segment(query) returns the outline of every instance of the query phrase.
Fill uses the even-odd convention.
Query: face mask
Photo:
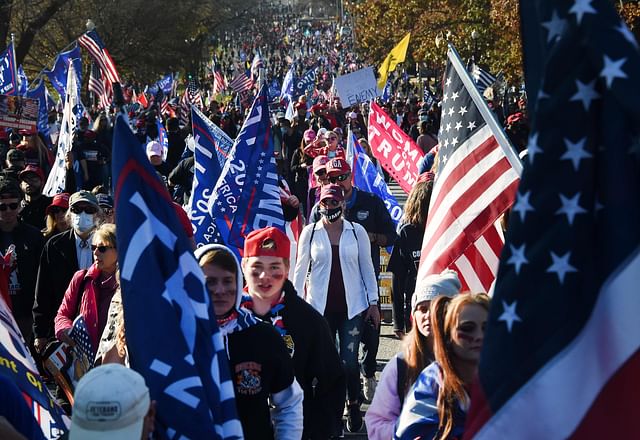
[[[336,221],[341,217],[342,213],[342,207],[339,206],[339,207],[327,209],[325,208],[320,210],[321,215],[323,215],[328,221],[332,223]]]
[[[90,231],[94,226],[94,218],[93,214],[88,214],[84,212],[78,214],[71,213],[73,227],[77,232],[84,233]]]

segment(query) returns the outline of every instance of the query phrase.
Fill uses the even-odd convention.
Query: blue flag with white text
[[[78,96],[82,95],[80,90],[82,82],[82,63],[80,47],[76,45],[73,49],[59,53],[56,57],[53,68],[50,70],[46,69],[43,71],[50,81],[55,90],[58,92],[62,102],[64,102],[65,98],[67,79],[67,75],[69,63],[73,62],[77,78]]]
[[[382,93],[381,100],[386,103],[387,102],[391,99],[392,95],[392,84],[390,80],[387,80],[387,81]]]
[[[286,75],[283,81],[282,87],[280,93],[280,99],[286,99],[288,104],[290,102],[294,99],[294,85],[295,81],[294,66],[292,65]]]
[[[113,139],[113,173],[115,180],[115,203],[119,248],[119,263],[123,305],[131,367],[142,374],[149,389],[151,399],[157,402],[156,420],[161,438],[173,438],[242,439],[242,427],[237,417],[233,385],[229,372],[227,357],[202,272],[193,254],[190,243],[176,214],[175,207],[168,192],[148,160],[143,149],[122,115],[116,121]]]
[[[293,83],[295,84],[294,91],[294,99],[302,95],[305,95],[307,91],[313,90],[317,76],[318,69],[318,65],[314,65],[306,72],[299,78]]]
[[[280,197],[279,181],[274,154],[274,147],[271,129],[266,92],[264,86],[254,102],[254,108],[258,106],[262,107],[255,140],[250,144],[249,159],[246,164],[246,173],[242,187],[240,200],[232,223],[228,243],[239,249],[243,249],[245,237],[254,230],[271,226],[276,227],[285,232],[285,224]]]
[[[18,84],[16,74],[16,67],[15,63],[13,43],[10,43],[4,52],[0,56],[0,94],[9,95],[16,95],[18,88]]]
[[[195,146],[194,153],[194,176],[188,213],[194,229],[194,238],[197,245],[222,242],[218,229],[215,218],[209,208],[209,202],[213,195],[213,191],[227,157],[233,145],[233,141],[228,137],[224,131],[214,124],[199,110],[192,105],[192,123]]]
[[[26,91],[26,97],[38,100],[39,104],[38,117],[38,121],[37,126],[40,133],[44,134],[47,139],[50,133],[50,129],[48,121],[47,98],[46,88],[42,79],[42,77],[38,82],[37,86]]]

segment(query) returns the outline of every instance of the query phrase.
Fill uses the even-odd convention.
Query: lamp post
[[[475,29],[471,32],[471,36],[473,43],[473,53],[472,58],[474,62],[474,64],[477,60],[477,45],[479,37],[479,33]]]
[[[436,73],[435,80],[435,89],[437,95],[439,93],[440,77],[440,68],[439,70],[440,64],[436,59],[436,63],[435,72]],[[444,35],[441,30],[436,36],[435,41],[436,46],[439,53],[441,47],[446,40]],[[447,32],[447,41],[450,34],[450,32]]]
[[[88,19],[85,25],[86,27],[87,32],[89,32],[93,31],[96,27],[95,23],[90,19]]]

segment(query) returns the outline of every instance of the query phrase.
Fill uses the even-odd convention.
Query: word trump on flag
[[[369,142],[374,156],[399,184],[404,191],[409,193],[417,180],[418,172],[418,163],[424,154],[411,138],[405,134],[402,129],[373,101],[370,108],[368,134]]]

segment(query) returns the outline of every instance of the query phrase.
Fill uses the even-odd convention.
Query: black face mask
[[[338,206],[338,207],[329,209],[323,208],[320,210],[320,214],[325,217],[328,221],[332,223],[338,220],[341,216],[343,211],[342,207]]]

